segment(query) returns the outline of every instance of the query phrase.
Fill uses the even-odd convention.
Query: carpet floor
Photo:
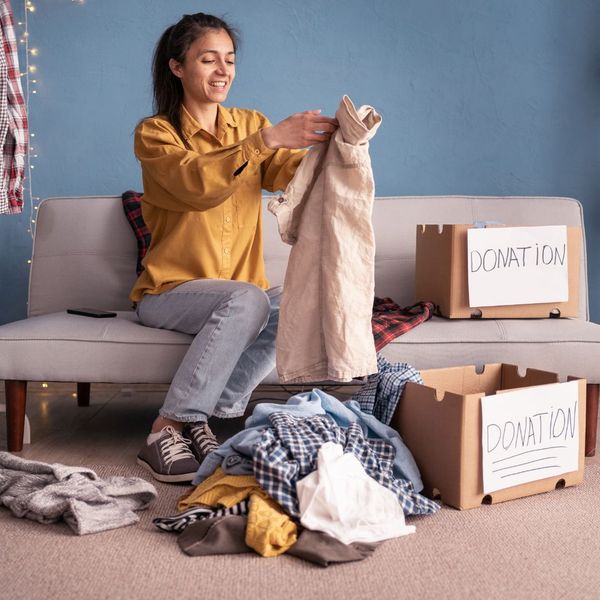
[[[263,558],[253,554],[189,558],[178,549],[175,535],[158,531],[152,524],[152,518],[173,513],[177,498],[189,488],[155,482],[159,497],[134,526],[78,537],[63,523],[47,525],[14,517],[7,509],[0,509],[0,598],[118,599],[191,598],[231,599],[258,598],[269,600],[282,598],[343,600],[364,598],[381,599],[419,598],[552,599],[564,598],[591,599],[600,598],[600,504],[600,462],[597,457],[586,459],[585,481],[579,486],[467,511],[444,507],[434,516],[409,518],[407,522],[416,526],[416,534],[384,542],[368,560],[324,569],[292,557]],[[113,475],[149,476],[135,462],[135,456],[167,388],[144,386],[92,386],[92,406],[78,409],[72,396],[73,390],[64,384],[49,384],[46,389],[31,383],[27,411],[31,423],[32,441],[20,455],[30,459],[91,467],[102,477]],[[215,423],[218,436],[225,437],[241,425],[242,419]],[[6,448],[4,416],[0,414],[0,449]],[[257,397],[274,396],[264,390]]]

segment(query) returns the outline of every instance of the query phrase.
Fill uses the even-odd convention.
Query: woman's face
[[[235,56],[233,43],[228,33],[224,30],[215,30],[211,29],[193,42],[187,50],[183,64],[171,59],[169,65],[173,73],[181,80],[185,97],[200,104],[224,103],[235,76]]]

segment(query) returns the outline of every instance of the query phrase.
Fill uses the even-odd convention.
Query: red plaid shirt
[[[374,301],[372,321],[372,327],[375,343],[376,351],[380,351],[383,347],[394,339],[427,320],[433,315],[434,307],[433,303],[429,302],[420,302],[410,307],[402,308],[398,305],[390,298],[381,298],[375,297]]]
[[[28,129],[28,121],[21,83],[17,49],[12,10],[9,0],[0,0],[0,37],[2,42],[0,50],[0,142],[2,149],[0,155],[1,173],[0,198],[0,214],[19,213],[23,210],[23,190]]]

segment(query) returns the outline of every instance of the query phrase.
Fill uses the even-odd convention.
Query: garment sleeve
[[[295,173],[298,166],[308,150],[296,150],[280,148],[270,156],[261,164],[262,180],[262,188],[271,192],[285,190]],[[264,115],[260,115],[261,121],[261,128],[270,127],[271,123]]]
[[[148,119],[140,124],[136,130],[134,146],[135,154],[141,164],[143,172],[165,190],[165,194],[155,195],[146,199],[149,203],[170,210],[181,212],[192,210],[203,211],[214,207],[225,201],[254,169],[246,168],[253,163],[257,166],[275,153],[266,146],[259,130],[237,143],[206,153],[199,153],[186,147],[168,123],[157,119]]]

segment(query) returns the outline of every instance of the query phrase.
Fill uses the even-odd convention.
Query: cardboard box
[[[425,385],[407,383],[391,424],[400,434],[419,466],[424,485],[424,494],[430,497],[440,497],[443,502],[459,509],[468,509],[552,490],[560,487],[576,485],[583,480],[584,467],[586,384],[585,379],[573,379],[569,390],[574,393],[577,412],[574,419],[578,424],[578,440],[573,439],[576,470],[529,482],[484,494],[482,467],[483,455],[481,398],[498,392],[519,389],[523,394],[524,404],[534,388],[547,392],[551,388],[562,393],[563,389],[556,374],[528,368],[522,376],[517,366],[504,364],[487,364],[479,374],[473,366],[426,370],[420,371]],[[496,399],[502,401],[502,395]],[[537,458],[537,454],[529,459]]]
[[[567,226],[568,295],[568,301],[534,304],[520,304],[500,306],[469,307],[467,239],[467,231],[474,226],[463,224],[451,225],[417,225],[416,240],[416,301],[430,301],[437,305],[440,315],[451,318],[526,318],[577,317],[579,312],[579,281],[582,240],[581,227]]]

